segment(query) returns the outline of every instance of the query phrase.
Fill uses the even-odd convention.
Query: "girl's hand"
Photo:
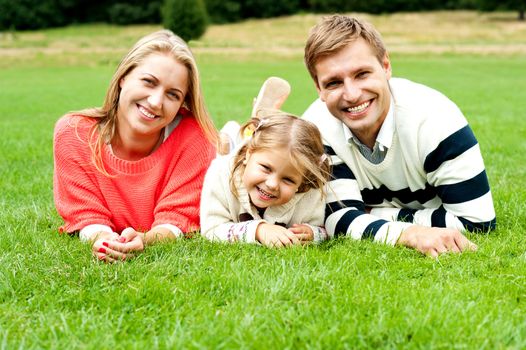
[[[296,236],[291,232],[282,226],[264,223],[262,223],[257,226],[255,238],[263,245],[269,247],[287,247],[300,244],[300,242]]]
[[[301,224],[293,224],[288,230],[294,234],[302,245],[311,243],[314,239],[314,234],[311,227],[309,225]]]

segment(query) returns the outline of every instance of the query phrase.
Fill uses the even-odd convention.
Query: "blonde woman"
[[[113,76],[102,107],[68,113],[56,123],[54,135],[54,197],[57,210],[64,220],[60,232],[79,233],[80,239],[91,242],[93,255],[108,262],[127,259],[142,251],[145,245],[156,241],[173,239],[199,228],[199,205],[201,188],[206,170],[215,155],[216,131],[204,105],[195,60],[186,43],[168,30],[161,30],[141,38],[122,60]]]

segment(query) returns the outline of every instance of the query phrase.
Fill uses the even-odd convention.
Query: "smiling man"
[[[326,226],[328,233],[334,236],[346,235],[356,239],[372,238],[376,241],[407,246],[435,257],[443,253],[477,249],[462,233],[465,231],[487,232],[495,228],[496,220],[491,193],[478,143],[464,116],[456,105],[441,93],[428,87],[400,78],[393,78],[389,57],[380,35],[369,23],[342,15],[334,15],[326,18],[311,30],[305,49],[305,61],[320,96],[304,114],[305,118],[315,123],[320,129],[326,149],[332,160],[333,176],[326,200]]]

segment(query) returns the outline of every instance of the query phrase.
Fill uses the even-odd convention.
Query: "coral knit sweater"
[[[57,122],[54,133],[54,197],[57,210],[64,220],[64,225],[59,228],[60,232],[75,232],[89,225],[98,224],[106,225],[119,233],[128,226],[141,231],[147,231],[153,227],[162,224],[175,225],[185,233],[199,228],[199,207],[201,190],[205,173],[216,152],[214,147],[206,138],[194,118],[190,116],[184,116],[178,125],[160,147],[150,155],[138,161],[128,161],[117,158],[109,147],[103,146],[102,157],[107,171],[112,177],[105,175],[94,167],[88,142],[90,131],[95,122],[93,119],[76,115],[66,115]]]

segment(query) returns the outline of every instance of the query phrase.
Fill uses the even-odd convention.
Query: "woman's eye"
[[[154,83],[152,79],[146,78],[141,79],[148,85],[153,85]]]
[[[173,92],[168,92],[167,95],[171,98],[177,100],[179,100],[179,95],[177,93]]]

